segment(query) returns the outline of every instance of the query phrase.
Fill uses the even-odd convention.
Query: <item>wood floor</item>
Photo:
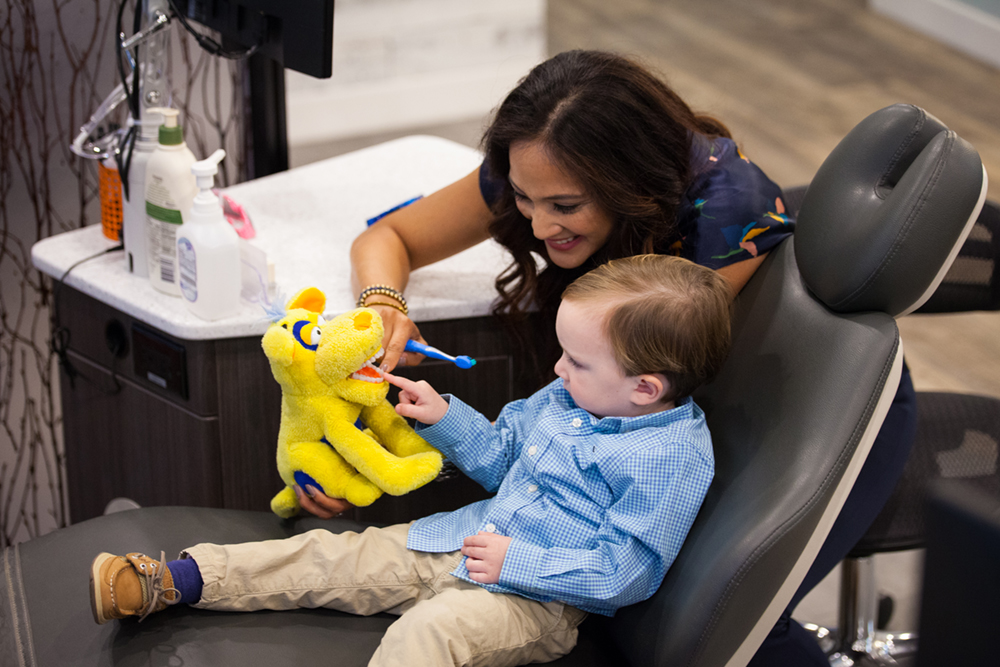
[[[858,122],[873,111],[897,102],[915,103],[937,117],[977,148],[993,181],[989,199],[1000,200],[1000,71],[868,10],[863,0],[675,0],[667,3],[642,0],[549,0],[549,52],[575,48],[611,49],[639,57],[657,69],[692,106],[724,120],[745,152],[783,187],[807,183],[836,143]],[[1000,395],[1000,313],[979,313],[958,315],[912,316],[899,321],[905,349],[917,388]]]
[[[550,54],[573,48],[611,49],[641,58],[662,73],[674,88],[697,109],[715,115],[727,123],[744,151],[784,188],[807,183],[829,152],[852,127],[870,113],[896,102],[917,103],[975,146],[994,180],[989,199],[1000,201],[1000,71],[868,10],[863,0],[548,0],[548,41]],[[969,313],[960,315],[910,316],[898,322],[917,389],[974,392],[1000,397],[1000,313]],[[878,555],[875,568],[880,589],[893,594],[898,608],[889,627],[898,631],[916,628],[921,551]],[[418,131],[476,146],[486,118],[293,149],[293,166]],[[836,571],[800,604],[795,617],[835,625],[838,577]]]

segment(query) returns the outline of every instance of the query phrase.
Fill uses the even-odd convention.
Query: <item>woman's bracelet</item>
[[[381,306],[385,306],[393,308],[399,311],[408,316],[408,312],[406,308],[403,307],[398,304],[382,301],[374,301],[376,302],[366,303],[363,307]]]
[[[389,286],[377,284],[366,287],[362,290],[357,301],[357,307],[363,307],[368,296],[377,294],[389,297],[399,302],[402,307],[401,311],[408,316],[408,306],[406,300],[401,292]]]

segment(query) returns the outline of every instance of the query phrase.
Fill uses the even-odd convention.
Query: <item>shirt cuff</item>
[[[447,412],[437,423],[430,425],[417,421],[415,425],[415,431],[430,444],[447,456],[453,445],[462,441],[465,432],[473,422],[477,412],[458,398],[448,394],[441,395],[449,404]]]
[[[545,555],[545,549],[521,540],[512,540],[508,546],[502,567],[498,583],[503,586],[526,591],[536,591],[541,588],[537,573]]]

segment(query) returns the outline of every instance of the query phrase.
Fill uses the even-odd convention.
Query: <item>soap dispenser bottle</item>
[[[177,278],[177,231],[191,208],[197,188],[191,169],[196,159],[184,142],[181,128],[177,120],[179,111],[169,108],[154,108],[164,118],[158,132],[158,145],[146,164],[145,187],[145,200],[147,219],[148,274],[151,283],[158,291],[179,296],[180,290]]]
[[[225,156],[225,150],[219,149],[208,158],[195,163],[191,169],[196,179],[199,192],[194,198],[190,213],[178,232],[177,249],[180,291],[190,311],[204,320],[215,320],[234,315],[240,306],[241,272],[239,237],[234,228],[225,220],[220,200],[212,191],[219,163]]]

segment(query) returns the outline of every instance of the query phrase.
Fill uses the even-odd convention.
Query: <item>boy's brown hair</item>
[[[603,324],[603,332],[621,369],[627,377],[649,373],[659,373],[666,377],[673,389],[663,399],[667,401],[683,398],[714,377],[724,362],[729,350],[732,290],[727,281],[715,271],[678,257],[650,254],[618,259],[606,263],[580,277],[566,288],[561,298],[573,301],[603,302],[609,305]]]

